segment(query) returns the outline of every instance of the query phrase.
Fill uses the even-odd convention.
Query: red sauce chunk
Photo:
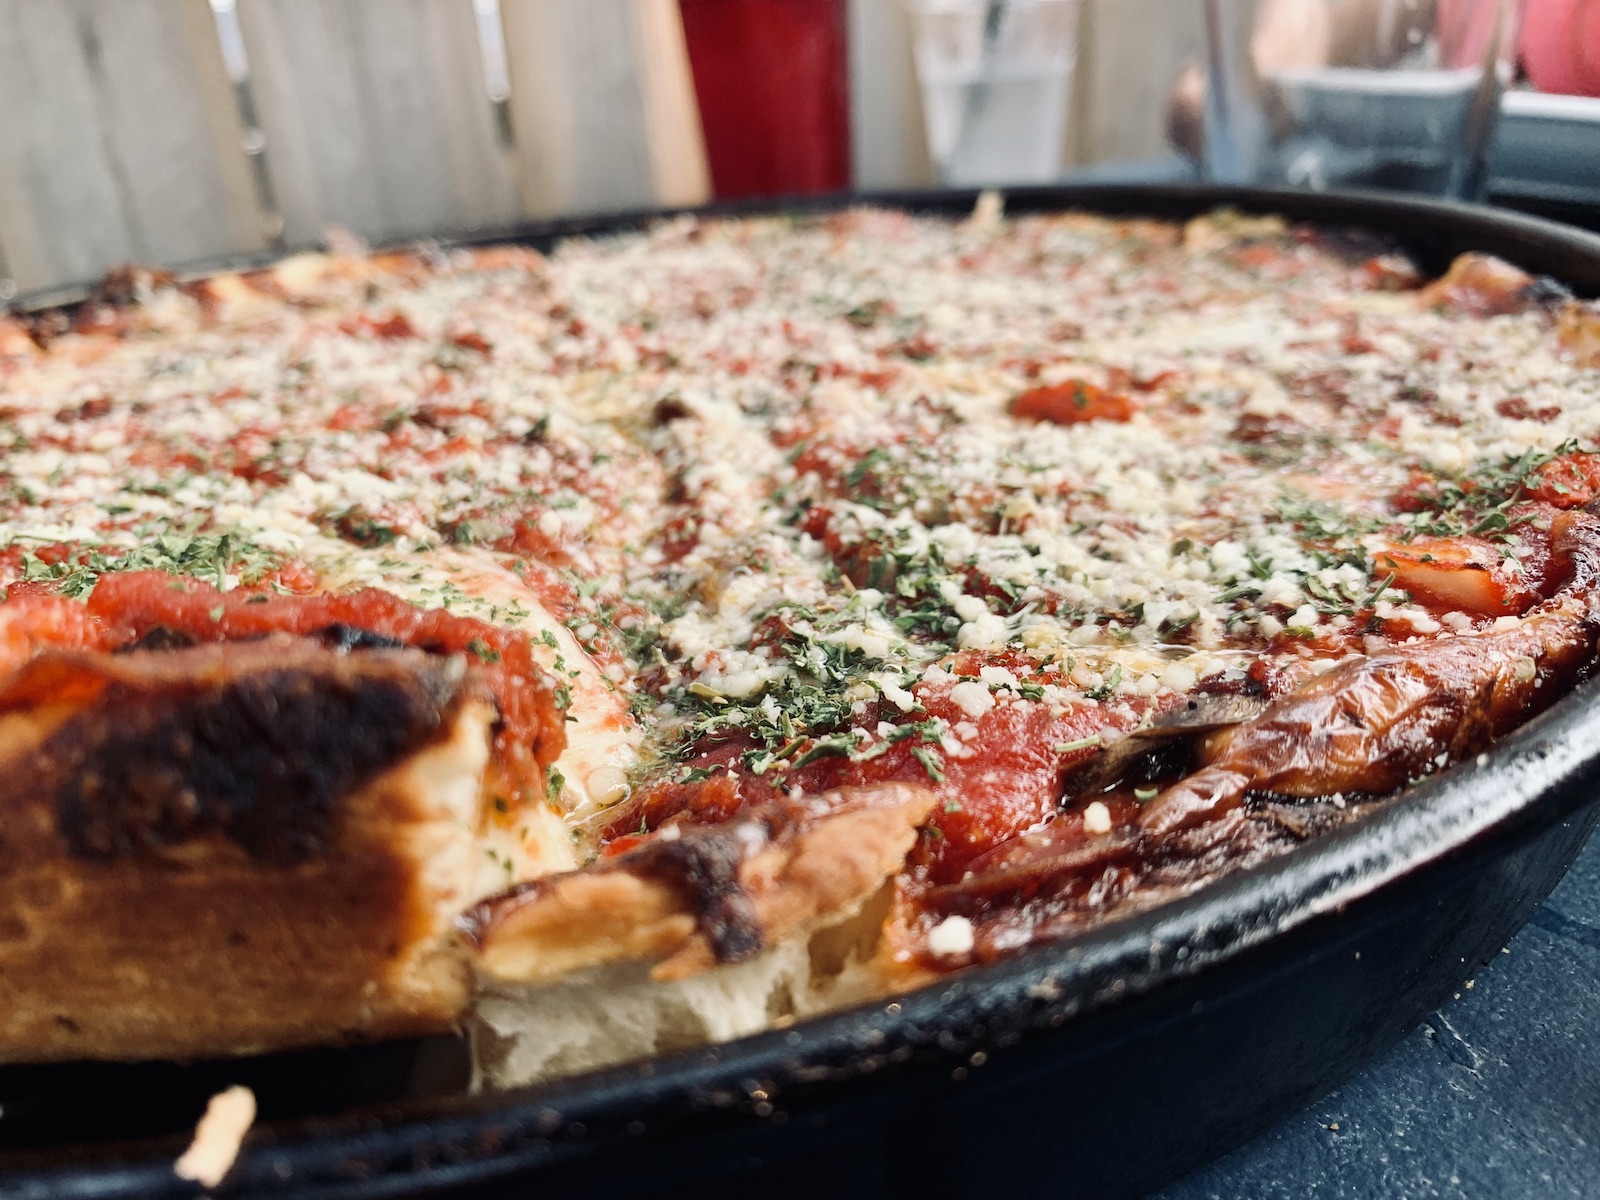
[[[1130,420],[1135,410],[1133,403],[1128,396],[1106,390],[1091,383],[1072,381],[1066,383],[1032,388],[1018,395],[1011,404],[1011,413],[1018,418],[1067,425],[1099,420],[1122,422]]]
[[[1535,471],[1524,486],[1529,497],[1561,509],[1584,508],[1600,496],[1600,454],[1576,452],[1556,457]]]
[[[1462,537],[1423,539],[1389,548],[1375,556],[1378,570],[1393,574],[1395,586],[1421,601],[1450,610],[1490,617],[1520,614],[1542,597],[1496,546],[1482,538]]]
[[[54,594],[47,583],[13,583],[7,590],[4,603],[0,605],[0,678],[10,675],[41,650],[51,646],[95,650],[111,649],[115,644],[112,633],[81,604]]]

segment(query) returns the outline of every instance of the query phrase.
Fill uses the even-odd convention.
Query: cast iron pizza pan
[[[1414,1025],[1499,949],[1559,880],[1600,814],[1600,679],[1481,756],[1421,785],[1402,801],[1290,854],[1167,907],[896,999],[723,1045],[509,1093],[465,1096],[462,1047],[450,1039],[204,1064],[10,1068],[0,1072],[0,1196],[121,1197],[195,1194],[169,1171],[209,1093],[236,1081],[256,1088],[263,1114],[222,1194],[317,1197],[703,1194],[781,1196],[1135,1196],[1236,1145],[1327,1090]],[[1224,203],[1396,240],[1434,272],[1461,250],[1488,250],[1591,296],[1600,292],[1600,237],[1516,214],[1391,196],[1106,186],[1010,192],[1010,212],[1071,208],[1183,218]],[[660,214],[641,213],[547,224],[514,235],[531,243],[634,226]],[[872,197],[923,211],[964,212],[970,192]],[[815,210],[851,202],[839,199],[723,211]]]

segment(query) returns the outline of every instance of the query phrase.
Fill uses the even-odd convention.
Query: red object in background
[[[1600,0],[1528,0],[1524,12],[1521,45],[1523,65],[1532,84],[1541,91],[1559,94],[1600,96]]]
[[[679,0],[715,194],[719,199],[839,191],[850,183],[849,98],[845,0]]]
[[[1435,25],[1435,31],[1445,65],[1455,68],[1480,66],[1484,60],[1500,18],[1500,3],[1496,0],[1439,0]],[[1515,46],[1506,46],[1503,55],[1509,61],[1515,57]],[[1522,0],[1515,0],[1511,6],[1514,11],[1523,8]]]

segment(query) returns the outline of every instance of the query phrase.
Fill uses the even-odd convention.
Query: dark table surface
[[[1519,1200],[1524,1197],[1600,1197],[1600,838],[1594,839],[1544,906],[1493,962],[1413,1032],[1337,1091],[1283,1121],[1256,1141],[1157,1193],[1159,1200],[1344,1200],[1444,1198]]]

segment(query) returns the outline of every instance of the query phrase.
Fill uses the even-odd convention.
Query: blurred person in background
[[[1252,58],[1258,74],[1325,67],[1387,67],[1395,65],[1433,36],[1445,66],[1468,66],[1480,62],[1493,32],[1494,9],[1460,0],[1267,0],[1260,12],[1252,41]],[[1600,0],[1515,0],[1522,14],[1517,56],[1521,71],[1534,88],[1550,93],[1600,96]],[[1190,63],[1173,87],[1168,100],[1167,128],[1170,141],[1180,151],[1196,159],[1201,155],[1206,81],[1202,64]]]
[[[1600,0],[1526,0],[1519,48],[1522,65],[1531,84],[1540,91],[1561,94],[1600,96]]]

